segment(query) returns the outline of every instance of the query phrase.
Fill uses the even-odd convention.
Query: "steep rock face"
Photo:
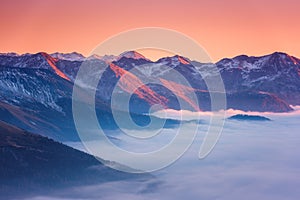
[[[239,110],[248,111],[269,112],[286,112],[294,110],[284,101],[273,94],[264,92],[246,91],[243,92],[241,92],[227,93],[227,108],[237,109]]]
[[[240,56],[230,59],[223,59],[216,64],[220,70],[227,92],[249,91],[266,92],[274,95],[286,102],[287,104],[300,105],[300,61],[296,58],[288,55],[288,54],[276,52],[268,56],[256,57]]]
[[[0,77],[1,99],[16,105],[24,103],[30,103],[38,102],[42,104],[46,107],[52,108],[58,111],[61,111],[61,108],[58,104],[59,99],[66,97],[71,95],[72,83],[69,82],[53,73],[49,72],[49,70],[45,69],[19,68],[1,67],[0,72]]]
[[[19,56],[15,55],[11,56],[3,55],[0,56],[0,115],[2,120],[32,132],[37,133],[43,129],[42,133],[53,138],[59,139],[58,136],[63,134],[68,135],[75,129],[72,121],[71,102],[73,83],[69,81],[66,75],[57,68],[56,64],[57,60],[45,53],[40,53],[36,54],[27,54]],[[73,136],[72,138],[76,138],[73,132]]]
[[[166,103],[168,99],[162,96],[161,96],[155,92],[146,85],[137,77],[133,74],[121,68],[115,64],[111,63],[110,62],[109,66],[111,70],[115,73],[116,78],[120,78],[119,81],[119,85],[122,90],[129,93],[129,94],[133,94],[137,95],[138,98],[143,99],[151,105],[159,104],[166,108]]]
[[[12,124],[28,131],[50,137],[59,141],[77,141],[79,140],[73,119],[72,110],[72,92],[74,83],[57,74],[57,73],[50,64],[55,64],[59,70],[72,80],[76,77],[77,71],[82,63],[81,61],[59,60],[52,58],[48,55],[43,53],[32,55],[34,61],[31,65],[24,66],[19,64],[13,59],[8,59],[5,65],[0,66],[0,119],[8,123]],[[96,108],[100,124],[106,129],[115,129],[117,128],[110,110],[110,98],[113,88],[120,78],[120,74],[116,74],[115,71],[108,66],[102,61],[97,59],[88,60],[92,67],[93,73],[87,75],[82,83],[97,78],[100,65],[100,71],[106,67],[105,78],[100,81],[98,91],[97,89]],[[132,104],[135,111],[146,110],[150,102],[157,103],[163,102],[163,100],[167,101],[164,97],[154,92],[148,87],[144,86],[136,95],[137,102]],[[145,124],[149,123],[149,116],[134,115],[134,118],[141,124]],[[83,83],[82,97],[84,101],[88,91]],[[21,58],[14,54],[10,56],[18,60]],[[129,85],[134,85],[131,80],[126,80]],[[34,63],[38,61],[43,63],[35,63],[40,67],[36,68]],[[142,82],[137,77],[136,83]],[[141,110],[141,103],[145,103]],[[6,60],[7,55],[2,55],[5,59]],[[27,60],[28,55],[23,55]],[[123,68],[116,67],[120,70]],[[125,84],[124,87],[129,86]]]
[[[288,104],[298,104],[298,87],[294,87],[293,82],[297,85],[300,79],[298,72],[298,62],[296,58],[280,53],[274,53],[274,54],[262,57],[255,57],[241,56],[231,59],[225,59],[219,62],[215,65],[219,71],[224,83],[227,94],[227,102],[228,108],[233,108],[248,111],[258,111],[285,112],[293,110]],[[188,104],[191,110],[198,110],[195,106],[196,102],[192,102],[190,93],[194,92],[197,95],[200,107],[199,110],[210,110],[210,97],[205,82],[205,78],[211,78],[216,76],[216,70],[212,70],[212,64],[207,64],[191,62],[187,59],[180,56],[163,58],[153,63],[142,59],[134,60],[129,60],[124,58],[116,62],[118,66],[128,71],[134,70],[139,76],[141,80],[147,82],[155,79],[160,86],[150,84],[150,88],[170,100],[168,106],[175,109],[178,109],[178,103],[175,102],[176,96]],[[178,78],[178,74],[188,81],[188,85],[182,82]],[[291,85],[291,90],[285,90],[290,86],[280,87],[278,89],[277,85],[281,86],[286,84]],[[277,61],[280,57],[284,57],[287,61]],[[293,94],[296,94],[296,98],[292,98]],[[287,80],[291,80],[289,76],[294,80],[286,82]],[[168,81],[163,78],[168,76]],[[167,89],[172,91],[168,94]],[[184,93],[181,89],[184,88]]]

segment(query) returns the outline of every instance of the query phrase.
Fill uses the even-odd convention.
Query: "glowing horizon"
[[[266,55],[278,51],[287,53],[293,56],[300,57],[300,36],[300,26],[297,26],[300,15],[299,11],[300,2],[296,0],[279,1],[263,0],[244,1],[232,0],[221,2],[215,0],[207,1],[185,1],[181,0],[151,1],[146,0],[141,2],[136,0],[126,1],[91,0],[87,1],[78,0],[66,2],[44,0],[42,1],[31,0],[27,1],[3,1],[1,3],[1,25],[2,29],[0,38],[1,52],[29,53],[44,52],[50,53],[59,52],[66,53],[75,51],[86,56],[99,44],[111,36],[130,29],[145,27],[162,27],[178,31],[196,40],[208,53],[214,62],[226,57],[232,57],[243,54],[254,56]],[[159,57],[163,57],[170,54],[160,52],[156,53],[144,51],[138,51],[153,61]]]

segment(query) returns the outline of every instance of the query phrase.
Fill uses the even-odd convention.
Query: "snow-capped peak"
[[[86,58],[81,54],[76,52],[68,53],[59,53],[58,52],[50,54],[53,58],[62,59],[62,60],[77,61],[82,61]]]
[[[119,56],[119,58],[126,57],[126,58],[141,59],[148,59],[146,58],[141,54],[135,51],[128,51],[121,53]]]
[[[86,59],[91,60],[101,60],[105,62],[112,62],[118,60],[118,56],[110,55],[98,56],[100,55],[94,54],[90,56]]]
[[[189,59],[182,56],[176,55],[175,56],[169,57],[165,57],[158,60],[157,63],[161,63],[170,64],[174,66],[181,65],[179,64],[184,65],[188,65],[190,64],[190,60]]]
[[[96,54],[94,54],[88,57],[87,59],[89,60],[93,60],[93,59],[105,61],[105,62],[110,63],[114,61],[117,61],[121,59],[122,58],[131,58],[136,60],[141,59],[143,59],[148,60],[148,59],[144,57],[144,56],[137,52],[133,51],[127,51],[122,53],[118,56],[112,55],[108,55],[100,56]]]

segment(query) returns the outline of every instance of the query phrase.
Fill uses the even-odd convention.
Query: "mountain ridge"
[[[159,59],[155,62],[151,61],[135,51],[128,51],[117,56],[104,58],[100,56],[94,57],[92,58],[97,62],[112,63],[127,71],[137,66],[148,64],[155,67],[159,73],[161,63],[175,69],[184,76],[187,74],[186,78],[189,80],[191,78],[194,83],[199,87],[191,85],[194,89],[206,90],[205,84],[203,80],[200,76],[193,77],[189,77],[190,74],[206,71],[209,76],[211,76],[209,69],[211,65],[217,66],[223,79],[225,85],[226,91],[230,93],[238,91],[262,91],[267,92],[276,96],[283,100],[287,100],[287,104],[296,105],[299,103],[298,98],[293,99],[291,94],[286,94],[282,91],[276,91],[275,88],[256,87],[274,79],[278,80],[279,74],[275,74],[281,70],[287,70],[291,69],[295,72],[293,77],[297,83],[300,75],[300,60],[297,58],[281,52],[275,52],[271,54],[259,57],[242,55],[231,58],[232,59],[226,58],[219,61],[215,64],[195,62],[199,65],[195,68],[189,59],[178,55],[171,57],[166,57]],[[27,54],[17,55],[13,53],[3,54],[0,55],[0,65],[9,67],[26,68],[47,69],[53,71],[59,76],[65,80],[73,82],[75,79],[78,69],[83,61],[80,58],[79,60],[54,58],[50,55],[44,52],[33,54]],[[70,56],[72,53],[76,57],[81,54],[74,52],[66,55]],[[150,76],[156,76],[151,72]],[[294,91],[300,92],[294,87]],[[126,56],[121,57],[119,56],[123,54]],[[285,84],[291,86],[294,84]],[[158,64],[158,68],[154,66]],[[284,76],[287,74],[283,74],[280,76]],[[289,76],[285,78],[288,80]],[[59,53],[54,54],[58,55]]]
[[[143,58],[148,60],[152,62],[156,62],[161,59],[166,58],[179,57],[186,58],[188,58],[181,55],[176,55],[158,58],[157,60],[152,60],[144,56],[143,54],[133,50],[128,50],[130,51],[125,51],[121,53],[118,55],[111,55],[113,54],[107,55],[101,55],[95,54],[87,56],[79,52],[74,51],[72,52],[60,52],[48,53],[44,51],[37,52],[33,53],[26,53],[6,52],[0,52],[0,56],[16,56],[33,55],[41,53],[46,53],[55,58],[76,61],[75,58],[68,58],[68,56],[80,57],[84,59],[87,59],[92,56],[96,56],[94,57],[100,59],[103,57],[113,57],[118,58],[127,53],[131,54],[135,54],[139,56],[140,57],[139,59]],[[275,51],[267,54],[259,55],[253,55],[241,54],[233,56],[227,57],[222,58],[211,63],[215,64],[225,59],[234,59],[239,57],[258,58],[262,58],[267,56],[276,55],[285,55],[294,58],[299,62],[300,62],[300,55],[299,57],[292,55],[291,54],[279,51]],[[202,61],[195,60],[195,61],[200,62]]]
[[[102,77],[96,87],[96,108],[98,115],[99,123],[105,127],[111,129],[116,127],[112,114],[112,109],[124,112],[127,105],[120,104],[117,108],[110,108],[113,91],[118,95],[131,94],[129,105],[131,114],[136,114],[135,119],[140,120],[142,124],[147,124],[146,115],[154,104],[161,104],[161,109],[168,108],[177,110],[182,109],[194,111],[211,111],[211,93],[218,95],[218,91],[209,92],[205,82],[205,78],[212,79],[220,73],[226,90],[227,109],[234,109],[246,111],[271,112],[289,112],[293,110],[290,105],[300,105],[300,64],[299,59],[283,53],[274,53],[269,55],[261,57],[238,56],[231,59],[224,59],[215,64],[191,61],[187,58],[177,55],[170,57],[162,58],[155,62],[139,57],[129,58],[124,56],[120,58],[107,56],[103,61],[100,57],[88,58],[84,64],[88,64],[89,71],[80,78],[79,86],[82,90],[81,96],[84,102],[85,96],[94,88],[89,88],[89,82],[98,80],[100,73]],[[72,94],[75,79],[83,61],[78,60],[54,58],[45,53],[19,55],[11,54],[0,55],[0,119],[34,133],[38,133],[41,129],[45,135],[60,141],[68,140],[77,141],[78,137],[72,115]],[[178,72],[189,85],[179,79]],[[197,99],[191,98],[193,93]],[[199,101],[199,108],[195,101]],[[115,87],[118,83],[120,87]],[[120,99],[120,103],[124,102]]]

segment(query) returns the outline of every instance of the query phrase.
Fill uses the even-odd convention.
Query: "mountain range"
[[[0,120],[34,133],[41,133],[58,141],[73,140],[78,140],[72,116],[72,94],[75,78],[82,63],[88,63],[94,73],[87,74],[81,79],[82,96],[85,97],[85,91],[89,89],[85,83],[98,78],[99,73],[103,74],[96,89],[96,109],[100,124],[109,129],[113,129],[117,127],[112,115],[111,106],[111,97],[116,84],[120,85],[118,93],[133,93],[130,99],[130,112],[136,122],[144,125],[150,121],[146,113],[152,105],[160,104],[162,108],[180,109],[179,100],[185,103],[187,109],[194,111],[209,111],[211,107],[210,94],[203,78],[216,76],[216,71],[211,69],[216,66],[223,80],[226,91],[227,103],[227,108],[237,109],[245,111],[274,112],[288,112],[293,110],[291,105],[300,105],[300,60],[285,53],[276,52],[272,54],[260,57],[251,57],[243,55],[232,58],[225,58],[216,63],[200,63],[178,55],[162,58],[153,62],[137,52],[129,51],[116,56],[110,55],[101,56],[93,55],[87,58],[76,52],[66,54],[60,53],[48,54],[43,52],[34,54],[26,54],[20,55],[13,53],[0,53]],[[182,83],[168,80],[164,78],[170,75],[170,68],[179,73],[189,82],[189,86]],[[199,107],[190,97],[191,92],[195,94],[199,102]],[[157,84],[142,84],[150,79],[157,80]],[[121,106],[116,110],[121,113],[126,111]],[[177,124],[174,120],[168,124]]]

